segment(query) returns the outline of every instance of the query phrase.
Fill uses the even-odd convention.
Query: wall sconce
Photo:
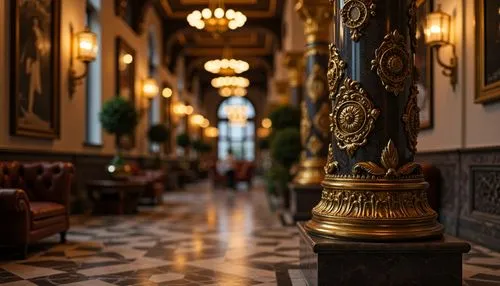
[[[186,115],[190,115],[194,112],[194,108],[190,105],[185,105],[185,110],[184,108],[185,114]]]
[[[146,101],[141,110],[141,114],[144,114],[145,112],[149,107],[150,103],[153,99],[153,98],[157,96],[159,92],[159,88],[157,83],[155,79],[151,78],[147,78],[143,80],[142,87],[142,96]]]
[[[96,59],[98,51],[97,35],[89,30],[88,26],[82,31],[75,35],[74,33],[72,24],[70,24],[70,54],[68,84],[68,88],[70,97],[72,97],[75,91],[76,87],[87,74],[88,70],[88,64]],[[74,47],[75,41],[77,45],[76,53],[77,51],[76,58],[81,61],[86,65],[84,71],[81,75],[77,75],[77,73],[74,68],[73,59]]]
[[[207,119],[205,117],[203,121],[200,125],[200,127],[204,128],[208,128],[210,125],[210,121]]]
[[[436,48],[436,56],[438,64],[444,68],[442,74],[450,78],[450,81],[454,90],[457,83],[457,59],[455,45],[450,41],[451,29],[451,15],[444,13],[441,9],[440,3],[436,11],[428,14],[425,19],[424,33],[425,35],[425,43],[431,47]],[[439,53],[440,47],[448,45],[452,47],[452,56],[450,60],[450,64],[445,64],[440,58]]]
[[[218,129],[215,127],[209,127],[204,130],[205,136],[205,137],[210,138],[214,138],[218,137],[219,133]]]
[[[172,96],[173,92],[171,88],[167,87],[166,87],[162,89],[162,96],[165,98],[170,98]]]
[[[268,118],[264,118],[261,123],[262,127],[268,129],[272,127],[272,121]]]
[[[193,125],[201,126],[203,123],[205,118],[202,115],[198,114],[194,114],[194,115],[190,117],[190,123]]]

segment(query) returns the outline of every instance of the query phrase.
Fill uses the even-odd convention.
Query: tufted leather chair
[[[69,198],[72,179],[74,172],[73,164],[65,163],[34,163],[0,162],[0,245],[15,245],[21,247],[23,256],[26,257],[28,244],[53,234],[60,233],[61,242],[65,242],[65,235],[69,227]]]

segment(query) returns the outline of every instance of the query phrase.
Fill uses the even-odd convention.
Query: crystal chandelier
[[[248,79],[243,77],[229,76],[223,76],[212,79],[211,83],[213,87],[219,89],[219,95],[224,97],[235,96],[244,96],[248,93],[246,89],[250,83]]]
[[[229,76],[242,73],[249,69],[249,64],[245,61],[232,58],[231,50],[227,47],[224,47],[222,59],[208,60],[204,65],[205,70],[212,73],[224,75]]]
[[[214,33],[221,33],[225,32],[229,29],[234,30],[244,25],[247,19],[245,15],[242,12],[231,9],[226,10],[224,9],[222,1],[218,1],[218,3],[214,5],[209,5],[209,8],[206,8],[201,11],[197,10],[193,11],[187,16],[187,20],[190,26],[194,27],[200,30],[204,29],[209,32]]]

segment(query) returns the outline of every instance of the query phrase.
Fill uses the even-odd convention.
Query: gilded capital
[[[332,11],[331,5],[328,0],[297,0],[295,7],[296,10],[304,22],[304,31],[306,38],[307,45],[318,42],[329,42],[329,30],[330,24],[332,17]]]
[[[290,51],[285,54],[284,60],[284,64],[287,70],[290,84],[291,87],[297,87],[303,84],[304,62],[304,53],[300,51]]]

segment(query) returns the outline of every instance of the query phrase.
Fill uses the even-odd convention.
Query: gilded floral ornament
[[[376,5],[370,1],[366,0],[347,0],[341,10],[341,15],[342,21],[346,27],[350,28],[351,38],[352,40],[357,42],[362,35],[361,31],[369,22],[371,16],[375,16],[375,11]]]
[[[329,115],[329,106],[327,102],[324,102],[319,110],[316,114],[314,119],[314,123],[317,130],[319,130],[325,139],[328,139],[329,131],[329,126],[330,122]]]
[[[408,11],[408,15],[409,21],[408,19],[409,33],[410,35],[412,52],[414,53],[416,52],[417,44],[417,40],[416,35],[417,27],[416,10],[417,12],[416,0],[412,0],[409,6]]]
[[[399,157],[398,152],[391,139],[383,150],[381,158],[382,167],[376,163],[372,162],[359,162],[354,165],[353,170],[355,174],[367,173],[374,176],[378,177],[393,178],[397,177],[413,175],[417,173],[421,172],[420,166],[414,162],[410,162],[400,167],[399,166]]]
[[[349,78],[346,78],[339,90],[331,115],[333,133],[337,140],[337,144],[340,149],[345,150],[351,157],[357,149],[367,143],[367,138],[369,134],[374,128],[375,122],[379,115],[380,111],[374,107],[366,92],[359,83]]]
[[[333,146],[330,142],[328,152],[327,163],[324,168],[325,174],[330,175],[334,173],[338,170],[338,163],[334,158],[334,151]]]
[[[375,59],[371,61],[372,66],[371,69],[376,71],[386,90],[392,92],[396,95],[404,90],[405,82],[410,72],[410,58],[405,45],[404,37],[400,35],[398,31],[396,30],[386,35],[383,42],[375,52]]]
[[[405,129],[407,137],[408,144],[408,148],[414,153],[416,152],[417,140],[418,132],[420,127],[419,109],[417,101],[418,90],[416,86],[412,86],[409,98],[406,106],[404,115],[403,115],[402,119],[405,124]]]
[[[310,122],[308,110],[305,101],[302,101],[301,106],[301,128],[300,132],[301,136],[301,142],[302,146],[305,146],[307,142],[307,139],[309,136],[310,131],[311,127],[311,122]]]
[[[310,152],[314,155],[318,155],[321,150],[323,146],[323,144],[321,140],[315,135],[312,135],[309,139],[307,147]]]
[[[319,64],[315,64],[313,67],[311,72],[307,79],[306,83],[306,87],[307,93],[314,104],[323,96],[326,91],[326,74],[323,68]]]
[[[342,80],[344,76],[344,70],[346,67],[346,63],[342,60],[340,56],[339,51],[334,44],[330,44],[329,48],[330,50],[330,55],[328,65],[328,70],[327,74],[329,89],[329,97],[332,101],[334,99]]]

